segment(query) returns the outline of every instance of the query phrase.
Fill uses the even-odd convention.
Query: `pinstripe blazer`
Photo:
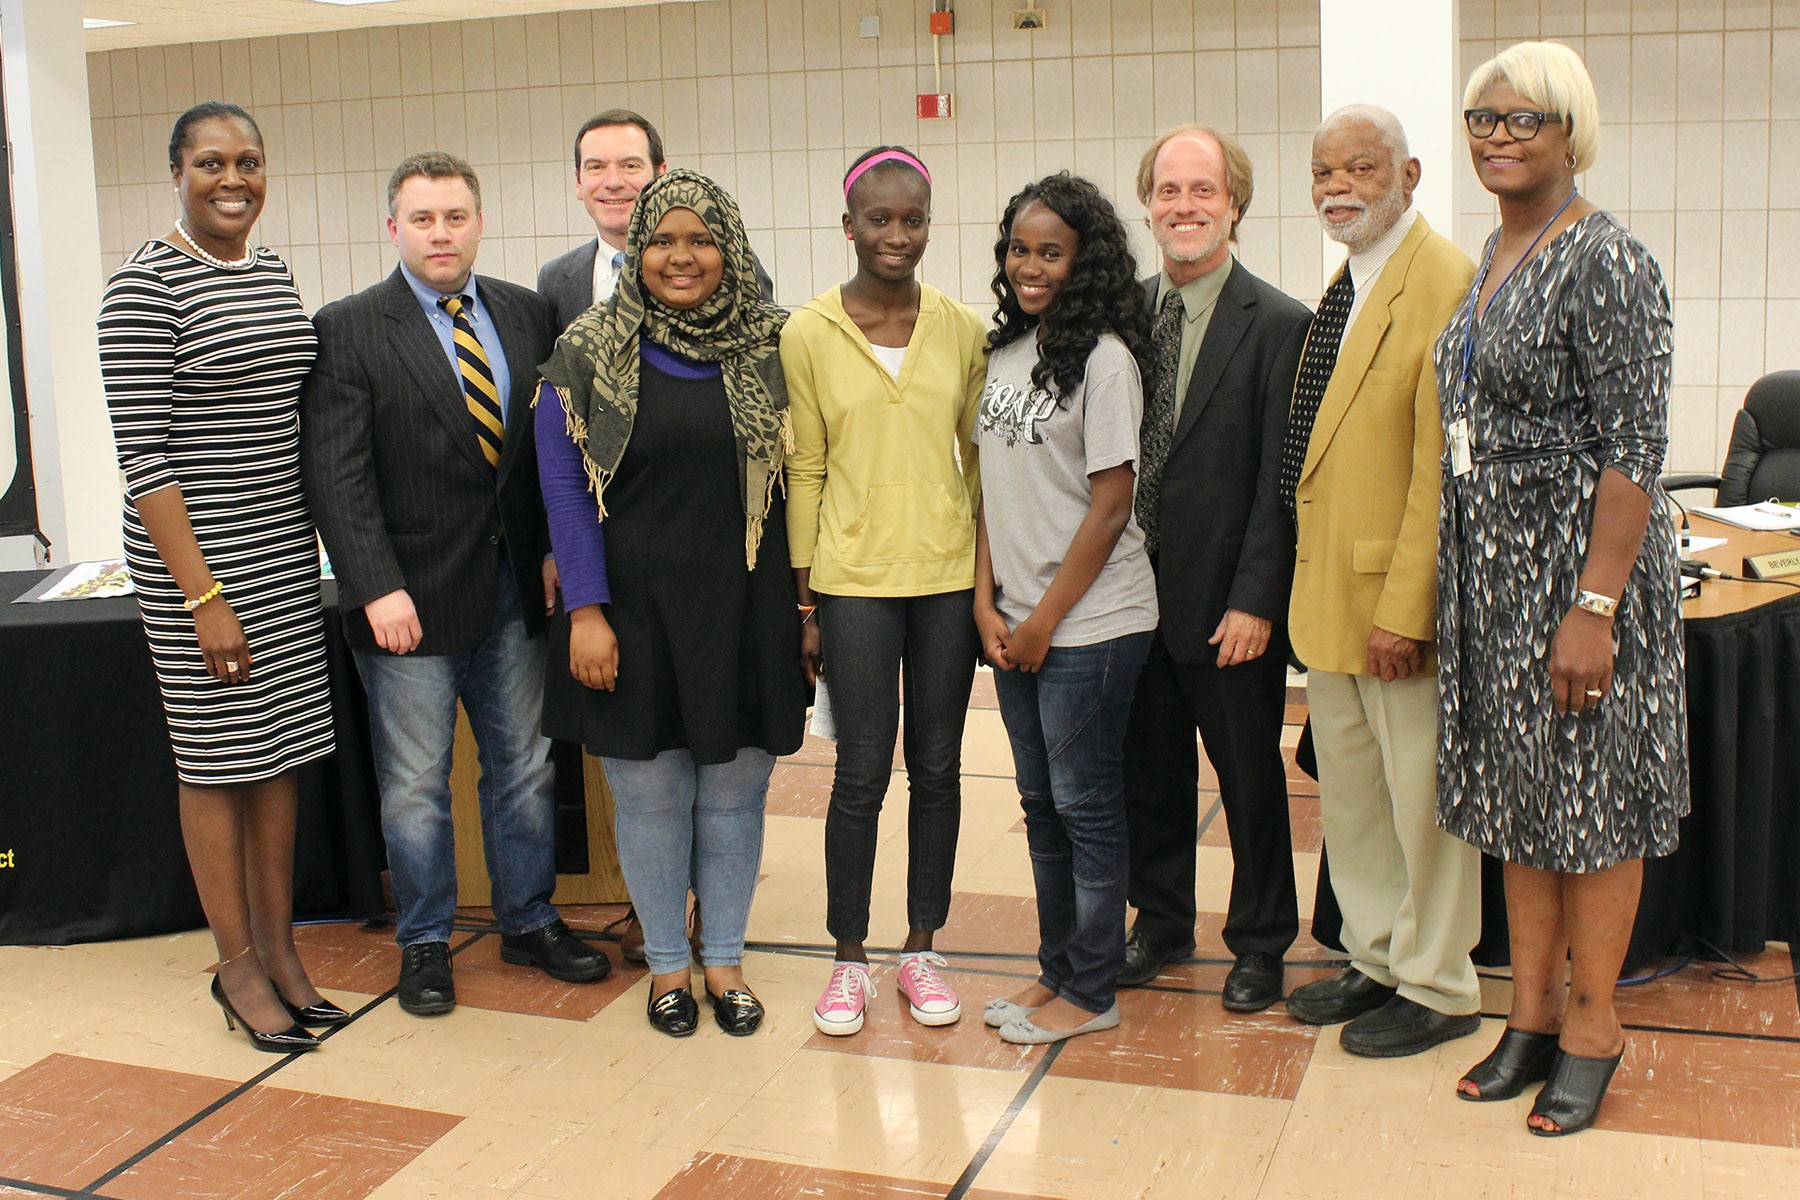
[[[308,502],[336,574],[347,638],[357,650],[377,649],[361,606],[404,587],[417,609],[423,638],[415,654],[450,654],[470,650],[491,630],[496,599],[495,572],[503,560],[515,574],[527,631],[537,633],[544,625],[540,563],[549,546],[539,488],[530,404],[538,377],[535,367],[547,357],[557,333],[548,303],[526,288],[479,276],[480,295],[500,335],[512,378],[507,404],[507,433],[497,471],[480,451],[460,385],[423,310],[399,269],[379,284],[322,308],[315,318],[321,349],[301,395],[302,472]]]

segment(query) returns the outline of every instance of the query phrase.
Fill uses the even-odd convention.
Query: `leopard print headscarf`
[[[678,167],[653,180],[639,194],[628,226],[626,257],[614,294],[606,303],[591,307],[568,327],[539,371],[562,401],[571,438],[581,447],[588,476],[604,520],[606,491],[631,436],[638,405],[641,337],[688,359],[719,363],[737,445],[746,528],[746,562],[753,569],[774,490],[781,483],[783,457],[792,444],[786,389],[778,355],[778,335],[787,317],[786,311],[759,298],[743,222],[735,201],[714,180]],[[692,310],[666,308],[642,287],[641,251],[662,218],[674,208],[690,208],[706,224],[723,256],[723,278],[713,294]]]

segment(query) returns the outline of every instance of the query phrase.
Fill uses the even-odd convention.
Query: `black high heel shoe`
[[[698,1025],[699,1014],[697,1004],[689,989],[684,987],[673,989],[647,1002],[647,1017],[652,1027],[672,1037],[687,1037],[694,1033]]]
[[[278,1033],[264,1033],[257,1030],[239,1015],[225,994],[221,981],[215,974],[211,986],[211,995],[222,1009],[229,1030],[234,1030],[241,1024],[250,1042],[256,1049],[267,1052],[283,1054],[314,1050],[320,1045],[319,1039],[296,1024]]]
[[[708,987],[707,994],[712,1006],[716,1022],[724,1032],[733,1036],[747,1036],[755,1032],[764,1019],[765,1011],[759,1000],[750,991],[742,989],[728,989],[721,995],[715,995]]]
[[[1532,1106],[1530,1116],[1550,1120],[1555,1128],[1543,1128],[1527,1123],[1532,1134],[1545,1137],[1565,1136],[1588,1128],[1594,1123],[1611,1079],[1620,1063],[1624,1052],[1622,1047],[1619,1053],[1609,1057],[1584,1057],[1557,1050],[1547,1081]]]
[[[1547,1079],[1557,1050],[1558,1034],[1529,1032],[1508,1026],[1492,1052],[1467,1072],[1459,1083],[1457,1094],[1460,1099],[1473,1102],[1484,1102],[1510,1099],[1520,1095],[1527,1084]],[[1463,1090],[1460,1083],[1474,1084],[1477,1091],[1472,1094]]]
[[[328,1000],[323,999],[317,1004],[297,1007],[277,992],[277,997],[298,1025],[316,1027],[334,1027],[346,1024],[350,1019],[350,1013]]]

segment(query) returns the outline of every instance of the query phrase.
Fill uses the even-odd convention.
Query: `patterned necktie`
[[[453,336],[459,373],[468,410],[475,422],[478,443],[489,464],[497,469],[500,461],[504,427],[499,395],[490,364],[469,316],[466,295],[442,297],[438,302],[452,319],[454,330]]]
[[[1291,516],[1297,520],[1296,491],[1306,458],[1312,427],[1334,368],[1355,293],[1350,271],[1347,265],[1324,294],[1309,332],[1298,373],[1280,465],[1280,484],[1283,498]]]
[[[1171,449],[1174,429],[1181,342],[1185,311],[1179,289],[1171,288],[1163,300],[1152,333],[1152,356],[1155,366],[1153,384],[1146,399],[1140,433],[1140,459],[1135,504],[1136,519],[1145,537],[1146,551],[1154,554],[1160,545],[1159,509],[1160,487]]]

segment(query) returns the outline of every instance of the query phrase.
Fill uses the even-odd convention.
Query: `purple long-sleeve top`
[[[542,383],[536,408],[535,435],[541,488],[566,611],[611,602],[603,524],[597,517],[597,504],[589,488],[581,451],[570,436],[561,400],[550,383]],[[642,353],[652,366],[679,379],[701,379],[719,374],[718,364],[691,361],[645,340]]]

